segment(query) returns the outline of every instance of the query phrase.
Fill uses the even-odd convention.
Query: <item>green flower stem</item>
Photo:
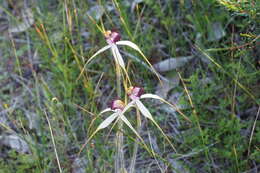
[[[123,130],[123,122],[120,118],[118,121],[118,130],[116,134],[116,151],[115,168],[115,172],[118,173],[122,173],[126,172],[125,170],[124,157],[124,153],[123,148],[124,138],[122,130]],[[119,64],[116,64],[116,69],[117,87],[117,97],[120,98],[121,96],[121,78],[122,78]]]
[[[135,171],[136,155],[137,157],[138,145],[139,145],[138,142],[135,142],[134,145],[133,155],[131,161],[129,172],[130,173],[134,173]],[[137,131],[140,135],[141,127],[141,117],[140,112],[137,108],[136,110],[137,120]],[[137,140],[140,138],[136,137],[136,141]]]

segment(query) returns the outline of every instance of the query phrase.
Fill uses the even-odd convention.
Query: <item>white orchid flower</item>
[[[187,117],[181,112],[173,105],[166,101],[162,98],[157,95],[153,94],[144,94],[144,92],[143,88],[139,87],[129,87],[127,91],[128,96],[129,96],[132,101],[128,104],[135,104],[138,110],[140,110],[141,114],[153,122],[158,129],[159,129],[166,139],[170,144],[172,148],[176,151],[175,147],[172,144],[169,139],[166,135],[161,128],[154,119],[152,115],[148,109],[146,107],[141,101],[141,99],[149,98],[152,99],[157,99],[172,106],[180,113],[184,116],[184,118],[190,121],[188,117]]]
[[[116,44],[120,39],[121,37],[119,33],[115,31],[111,31],[109,30],[105,32],[104,35],[108,44],[109,45],[107,45],[100,49],[93,55],[89,58],[85,65],[85,66],[91,61],[98,55],[103,52],[109,49],[111,49],[111,51],[113,55],[114,59],[116,63],[116,64],[120,65],[121,68],[125,69],[125,64],[123,59]]]
[[[174,105],[168,102],[159,96],[154,94],[149,93],[145,94],[144,93],[144,89],[140,87],[134,87],[132,86],[127,89],[127,93],[129,97],[132,101],[132,102],[136,104],[136,105],[140,110],[142,114],[146,117],[151,120],[153,120],[153,118],[147,108],[145,107],[141,101],[141,99],[149,98],[152,99],[156,99],[161,101],[171,106],[172,107],[179,113],[187,120],[191,122],[191,120]]]
[[[145,56],[140,49],[136,44],[130,41],[124,40],[120,41],[121,37],[119,33],[117,31],[113,30],[112,31],[108,30],[109,31],[104,32],[104,34],[106,41],[109,44],[98,50],[95,54],[91,56],[85,64],[78,78],[78,80],[83,73],[83,72],[87,64],[88,64],[98,55],[109,49],[111,50],[115,63],[121,67],[126,74],[127,74],[126,70],[125,65],[124,59],[123,59],[121,54],[118,48],[118,45],[128,46],[140,53],[142,57],[151,68],[152,70],[158,78],[160,80],[159,74],[156,71]]]
[[[125,106],[124,102],[123,102],[120,100],[113,100],[111,103],[110,108],[104,109],[106,110],[101,111],[99,115],[103,114],[107,112],[112,112],[112,114],[107,117],[97,128],[92,134],[81,148],[79,154],[80,154],[83,149],[93,136],[99,131],[107,127],[115,120],[116,120],[115,123],[120,119],[135,133],[135,135],[142,140],[141,136],[138,133],[131,124],[125,116],[124,113],[129,109],[134,106],[132,101],[131,103],[130,103]]]

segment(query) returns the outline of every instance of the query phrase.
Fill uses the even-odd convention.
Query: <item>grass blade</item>
[[[46,112],[44,111],[48,124],[51,135],[51,137],[53,145],[56,158],[58,164],[59,172],[61,173],[64,171],[62,171],[58,155],[55,142],[53,133],[50,121]]]

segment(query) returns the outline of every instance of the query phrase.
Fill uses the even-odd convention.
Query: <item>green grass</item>
[[[0,136],[17,134],[29,144],[31,154],[22,154],[1,143],[0,172],[59,172],[51,134],[45,113],[49,119],[61,168],[65,172],[71,172],[80,148],[105,117],[96,117],[116,95],[116,85],[114,65],[109,51],[102,54],[88,67],[81,78],[77,80],[86,60],[107,43],[95,24],[86,14],[95,5],[110,6],[114,8],[110,11],[106,8],[101,20],[96,21],[99,26],[104,25],[106,29],[117,28],[120,32],[123,39],[135,42],[153,64],[170,57],[195,55],[195,58],[186,65],[178,69],[183,81],[168,94],[182,93],[179,103],[185,107],[181,110],[193,121],[188,123],[179,114],[177,119],[171,114],[165,112],[157,103],[147,104],[155,118],[177,149],[180,155],[176,155],[159,130],[148,121],[144,121],[141,134],[148,146],[152,145],[160,166],[167,165],[169,172],[176,169],[182,172],[171,160],[176,159],[181,167],[189,172],[244,172],[260,168],[259,152],[260,134],[259,122],[256,118],[260,103],[259,82],[259,27],[259,2],[252,0],[254,7],[247,3],[227,4],[228,1],[203,0],[199,1],[153,1],[145,0],[137,5],[131,13],[131,6],[125,1],[107,1],[103,0],[93,3],[78,0],[50,1],[36,1],[30,4],[34,17],[34,25],[23,32],[12,34],[11,40],[7,33],[0,35],[0,112],[0,116],[6,116],[9,121],[0,124]],[[86,162],[86,172],[114,172],[115,148],[114,139],[117,129],[115,128],[109,133],[109,129],[100,131],[86,147],[79,158]],[[158,80],[149,70],[133,59],[127,57],[129,64],[129,74],[134,84],[143,86],[147,92],[155,93]],[[136,165],[136,172],[161,172],[153,157],[145,149],[140,143],[137,156]],[[25,8],[23,3],[13,4],[0,0],[0,12],[4,19],[14,23],[20,22],[21,10]],[[125,142],[125,164],[129,166],[136,141],[133,133],[128,128],[124,128]],[[122,50],[140,58],[137,52],[123,47]],[[176,74],[176,70],[161,74],[168,78]],[[34,127],[30,127],[29,117],[35,116]],[[135,117],[128,116],[136,129]],[[5,26],[9,23],[2,22],[0,26],[6,32]],[[34,63],[34,71],[29,67]]]

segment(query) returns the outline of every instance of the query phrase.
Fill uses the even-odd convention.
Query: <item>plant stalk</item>
[[[124,159],[124,153],[123,146],[124,142],[123,129],[123,122],[120,118],[118,121],[118,130],[116,134],[116,151],[115,168],[115,172],[118,173],[124,173],[126,172],[125,168]],[[122,78],[120,68],[118,64],[116,64],[116,69],[117,87],[117,97],[120,98],[121,98],[121,82]]]
[[[136,141],[134,145],[133,155],[131,161],[130,167],[129,169],[129,173],[134,173],[135,171],[136,158],[138,149],[138,144]],[[137,132],[140,133],[141,129],[141,117],[140,113],[138,109],[136,109],[137,113],[136,111],[137,119]],[[136,136],[136,140],[139,140],[138,136],[137,138]]]

